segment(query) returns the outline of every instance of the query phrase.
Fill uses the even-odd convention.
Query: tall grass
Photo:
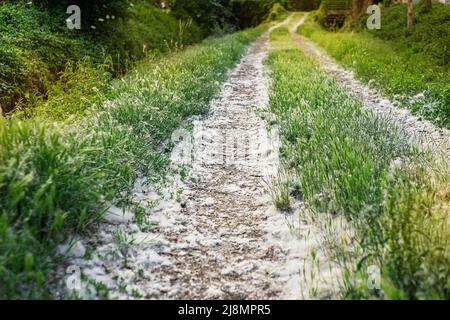
[[[129,193],[138,175],[154,179],[163,174],[168,160],[164,150],[159,150],[163,142],[185,117],[205,112],[209,102],[218,91],[221,83],[226,77],[226,71],[236,63],[247,47],[266,27],[262,26],[222,38],[205,40],[202,44],[169,55],[144,61],[130,74],[114,84],[111,89],[99,97],[105,103],[85,109],[82,117],[72,117],[69,121],[55,122],[53,116],[71,110],[70,106],[53,106],[49,117],[45,111],[33,119],[22,119],[15,117],[0,120],[0,298],[47,298],[49,283],[48,272],[55,260],[55,246],[69,234],[86,231],[110,205],[119,202],[127,204]]]
[[[419,40],[412,39],[400,41],[391,41],[378,39],[368,32],[330,32],[323,29],[309,18],[305,25],[301,26],[297,32],[309,38],[325,49],[330,55],[345,66],[353,69],[358,77],[365,82],[371,82],[389,96],[398,100],[403,107],[411,109],[413,113],[430,120],[439,125],[450,128],[450,76],[448,64],[438,63],[435,57],[425,51],[418,52],[411,49],[412,43]],[[444,28],[442,37],[448,38],[448,29]],[[423,39],[427,37],[427,32],[421,29]],[[390,26],[383,26],[383,34],[390,33],[384,29]],[[414,100],[410,98],[419,94]],[[422,40],[426,42],[431,40]]]
[[[449,216],[450,174],[447,162],[439,162],[429,155],[408,144],[406,135],[394,124],[363,110],[360,102],[353,99],[331,79],[327,77],[317,64],[303,55],[295,46],[286,29],[279,29],[271,35],[272,51],[267,62],[272,72],[270,107],[277,117],[281,132],[282,145],[281,154],[286,162],[286,171],[295,172],[306,202],[316,214],[345,216],[355,230],[355,244],[362,252],[350,266],[346,263],[341,263],[346,276],[343,295],[348,298],[449,298],[450,260],[449,248],[450,234],[448,228]],[[382,269],[382,291],[369,290],[365,284],[367,279],[366,268],[371,265],[377,265]],[[335,248],[335,255],[343,255],[350,248]],[[340,261],[352,261],[355,257],[341,257]]]

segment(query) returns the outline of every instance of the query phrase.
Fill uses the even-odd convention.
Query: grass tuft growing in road
[[[352,245],[334,247],[334,256],[343,269],[344,279],[342,294],[347,298],[407,298],[411,299],[434,298],[448,299],[450,295],[449,281],[450,275],[450,234],[448,228],[450,213],[449,199],[450,191],[450,175],[448,163],[410,145],[404,132],[388,120],[380,118],[362,109],[361,103],[352,98],[320,69],[318,65],[299,51],[285,28],[279,28],[271,36],[272,50],[267,61],[272,77],[270,100],[270,107],[277,117],[282,139],[281,154],[286,164],[285,171],[294,172],[305,201],[316,214],[326,217],[343,216],[350,222],[355,234]],[[381,290],[370,290],[366,284],[369,276],[367,270],[373,264],[381,269]]]

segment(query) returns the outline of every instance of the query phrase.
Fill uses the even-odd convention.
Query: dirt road
[[[267,188],[272,178],[278,174],[278,130],[269,126],[267,74],[263,63],[268,54],[269,34],[273,27],[253,44],[237,66],[231,70],[219,96],[211,103],[209,115],[191,119],[189,130],[181,129],[174,134],[173,141],[175,145],[172,155],[172,167],[179,172],[160,186],[136,185],[132,200],[145,209],[145,216],[151,225],[148,229],[138,226],[132,212],[123,212],[118,208],[111,209],[94,237],[76,240],[75,248],[93,248],[89,258],[77,258],[76,251],[60,270],[75,265],[85,277],[79,296],[83,298],[103,297],[123,299],[134,298],[157,299],[290,299],[311,298],[310,293],[314,291],[314,298],[329,298],[333,292],[330,269],[326,263],[319,264],[311,260],[310,251],[319,252],[320,230],[300,218],[301,203],[290,213],[279,212],[274,208]],[[283,23],[290,23],[291,16]]]

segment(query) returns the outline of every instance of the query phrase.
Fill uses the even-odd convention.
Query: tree
[[[413,0],[408,0],[407,17],[407,29],[410,30],[412,29],[413,23]]]
[[[167,1],[168,5],[171,9],[173,14],[178,18],[183,19],[192,18],[201,28],[201,29],[207,33],[218,27],[223,27],[228,24],[233,24],[235,23],[230,6],[230,0],[170,0],[172,1]]]
[[[289,2],[288,9],[296,10],[301,11],[309,11],[314,10],[319,8],[321,0],[290,0]]]
[[[431,10],[432,8],[432,0],[425,0],[425,5],[427,10]]]
[[[290,0],[231,0],[232,11],[238,20],[238,26],[241,28],[257,25],[263,21],[277,2],[286,8],[292,8]]]
[[[362,15],[366,13],[367,9],[373,2],[373,0],[352,0],[352,16],[354,21],[358,20],[360,17]]]

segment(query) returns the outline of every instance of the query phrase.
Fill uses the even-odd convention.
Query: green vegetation
[[[289,13],[281,4],[277,3],[271,8],[271,9],[266,19],[266,21],[273,21],[282,20],[286,18],[289,14]]]
[[[398,5],[382,9],[382,30],[354,32],[329,32],[321,28],[310,19],[298,32],[314,41],[326,50],[333,57],[347,67],[354,69],[357,76],[365,82],[371,81],[386,94],[398,100],[405,107],[411,109],[413,113],[430,120],[439,125],[450,128],[450,86],[449,57],[448,43],[450,43],[450,26],[448,18],[450,14],[450,6],[435,4],[433,11],[424,13],[419,6],[416,11],[415,23],[412,33],[405,30],[406,10],[404,5]]]
[[[267,20],[274,19],[274,14],[285,14],[283,9],[290,9],[290,0],[230,0],[231,8],[233,13],[238,19],[237,24],[240,28],[244,28],[250,26],[255,26]]]
[[[301,193],[312,211],[319,216],[332,220],[337,215],[344,216],[354,229],[354,242],[341,244],[331,241],[335,258],[344,271],[344,284],[343,296],[347,298],[425,299],[433,298],[450,299],[449,279],[450,273],[450,233],[448,229],[450,189],[450,173],[447,162],[438,160],[408,144],[406,135],[388,120],[380,118],[362,109],[361,103],[351,97],[320,69],[319,65],[302,54],[291,39],[288,31],[283,28],[277,30],[271,35],[272,51],[267,62],[272,72],[270,107],[277,117],[281,133],[282,145],[281,154],[286,164],[284,170],[290,173],[292,182],[300,186]],[[379,265],[382,271],[382,290],[369,290],[366,284],[367,268],[372,265]],[[285,187],[281,186],[279,194],[284,192]],[[305,29],[315,33],[319,32],[310,28]]]
[[[277,209],[284,211],[288,211],[292,208],[291,195],[291,187],[289,182],[290,180],[288,172],[279,172],[277,176],[272,178],[271,181],[266,182],[267,186],[267,190],[269,191],[273,203]]]
[[[312,13],[314,20],[320,25],[329,30],[335,30],[341,28],[345,25],[351,22],[352,18],[350,14],[352,9],[352,6],[355,1],[349,0],[322,0],[320,4],[319,8]]]
[[[114,205],[134,209],[136,222],[143,228],[152,228],[154,223],[145,216],[145,208],[130,204],[130,193],[138,178],[145,177],[149,183],[163,178],[169,171],[170,134],[189,116],[203,114],[227,77],[227,71],[236,64],[247,48],[268,26],[260,23],[284,19],[292,8],[314,9],[321,1],[268,0],[167,0],[163,10],[160,1],[94,0],[75,0],[84,13],[81,30],[67,30],[65,9],[71,0],[0,1],[0,298],[51,298],[52,277],[49,271],[59,263],[55,248],[69,236],[91,232],[106,210]],[[320,66],[299,51],[286,28],[278,28],[271,36],[271,51],[266,63],[271,70],[270,108],[281,131],[282,167],[279,174],[268,186],[276,207],[287,212],[293,207],[292,196],[303,200],[316,219],[330,225],[340,216],[352,227],[351,240],[325,239],[343,272],[343,298],[426,299],[450,299],[450,170],[447,159],[411,145],[405,133],[391,121],[363,110],[360,102],[351,97],[321,70]],[[360,26],[334,33],[322,29],[313,19],[324,19],[323,10],[316,11],[298,32],[316,42],[345,66],[352,68],[363,81],[372,83],[415,113],[450,129],[449,6],[434,4],[434,11],[426,11],[422,5],[416,7],[414,29],[407,31],[405,5],[395,5],[383,9],[382,30],[367,31]],[[367,267],[380,266],[382,273],[381,291],[367,288]],[[119,231],[113,238],[120,250],[129,245],[128,235]],[[102,283],[93,283],[101,296],[108,298],[108,289]],[[251,29],[231,34],[232,30],[258,25]],[[182,188],[173,197],[181,202]],[[132,295],[141,297],[137,289]],[[347,0],[334,2],[349,4]]]
[[[231,9],[230,0],[172,0],[165,2],[169,4],[172,14],[177,18],[185,20],[193,19],[200,27],[204,35],[209,35],[214,32],[215,34],[234,30],[237,17],[234,16]]]
[[[407,10],[406,5],[394,5],[383,9],[381,12],[382,29],[378,30],[373,30],[367,31],[372,35],[383,40],[388,40],[392,43],[398,44],[403,48],[410,48],[411,52],[415,54],[415,58],[419,60],[429,60],[439,66],[447,66],[450,62],[450,52],[449,48],[450,38],[450,7],[436,2],[432,11],[428,11],[423,3],[420,4],[415,6],[414,17],[414,26],[412,30],[408,31],[405,23],[405,19]],[[366,29],[366,20],[364,16],[360,21],[360,25],[361,29]]]
[[[84,19],[84,28],[89,30],[68,30],[65,25],[65,7],[56,13],[28,4],[1,4],[0,12],[0,106],[4,114],[16,109],[32,108],[46,100],[50,94],[48,90],[65,91],[69,81],[74,84],[81,78],[91,82],[95,81],[95,73],[101,73],[100,78],[107,72],[109,77],[122,74],[136,61],[145,57],[152,50],[166,51],[172,48],[179,48],[186,44],[200,41],[200,32],[194,23],[179,21],[161,10],[145,2],[139,1],[127,10],[127,16],[123,18],[111,19],[101,22],[97,21],[94,31]],[[86,93],[86,87],[78,98]],[[90,72],[91,78],[84,79]],[[58,83],[62,84],[59,88],[54,87]],[[73,79],[68,78],[73,74]]]
[[[65,114],[51,111],[52,106],[63,104],[76,106],[70,113],[81,115],[87,107],[98,102],[96,98],[98,91],[113,78],[124,75],[138,61],[156,52],[178,50],[196,42],[207,36],[225,34],[235,30],[238,24],[242,27],[255,26],[264,21],[272,21],[285,17],[287,12],[278,0],[253,1],[255,8],[247,12],[248,7],[244,5],[243,9],[228,0],[216,0],[170,1],[165,11],[150,2],[142,0],[130,2],[123,0],[108,1],[104,0],[83,1],[53,0],[41,0],[31,3],[10,0],[0,4],[0,105],[1,113],[6,114],[20,110],[32,115],[37,110],[40,114],[42,107],[59,119],[64,118]],[[67,30],[65,21],[67,17],[66,8],[72,4],[78,4],[81,9],[81,30]],[[246,13],[257,19],[251,23],[246,21]],[[77,104],[67,100],[81,99]]]
[[[137,177],[141,175],[153,180],[164,173],[167,160],[165,153],[170,146],[163,151],[159,150],[162,143],[187,116],[204,112],[226,76],[226,71],[236,63],[247,47],[266,27],[257,28],[216,39],[211,39],[180,52],[174,52],[162,57],[150,57],[138,65],[135,70],[104,92],[98,90],[95,100],[104,102],[83,109],[84,117],[75,116],[64,122],[55,122],[54,118],[66,118],[78,109],[76,97],[95,83],[83,83],[84,76],[89,80],[95,72],[87,67],[78,66],[75,79],[69,76],[67,81],[62,77],[63,84],[56,91],[52,91],[56,98],[47,107],[43,106],[36,118],[26,119],[16,116],[0,120],[0,298],[40,298],[48,296],[48,271],[52,266],[56,246],[65,236],[78,232],[85,232],[112,203],[126,205],[129,193]],[[74,69],[69,66],[64,73],[70,75]],[[71,98],[65,99],[64,92]]]
[[[289,9],[296,11],[308,11],[318,9],[319,5],[321,4],[321,0],[291,0],[289,5],[288,6]]]

